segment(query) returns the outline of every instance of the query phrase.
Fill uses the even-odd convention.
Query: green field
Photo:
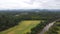
[[[33,28],[41,22],[40,20],[23,20],[25,21],[21,21],[21,23],[18,23],[20,24],[16,26],[4,31],[0,32],[0,34],[26,34],[27,32],[31,32],[31,28]]]

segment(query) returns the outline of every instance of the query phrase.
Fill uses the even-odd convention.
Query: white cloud
[[[60,9],[60,1],[56,0],[51,0],[47,2],[41,5],[46,9]]]
[[[32,8],[30,9],[35,8],[39,8],[42,9],[40,8],[47,9],[60,9],[60,0],[0,0],[0,9],[25,9]]]
[[[36,3],[30,4],[26,3],[24,2],[29,2],[30,3],[30,0],[29,1],[27,0],[0,0],[0,9],[16,9],[23,8],[21,9],[33,8],[38,8],[38,3]]]

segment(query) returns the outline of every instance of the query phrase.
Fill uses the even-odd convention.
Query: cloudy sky
[[[41,9],[60,9],[60,0],[0,0],[0,9],[36,9],[34,8]]]

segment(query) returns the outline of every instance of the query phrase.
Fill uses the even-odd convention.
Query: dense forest
[[[15,26],[19,24],[19,22],[23,20],[44,20],[46,22],[43,22],[41,21],[41,24],[38,24],[36,27],[32,28],[30,33],[28,32],[27,34],[35,34],[43,29],[44,26],[49,23],[55,20],[60,18],[60,12],[58,11],[50,10],[52,11],[48,10],[17,10],[19,11],[15,10],[17,11],[13,10],[11,11],[7,10],[3,11],[4,10],[0,11],[0,31],[3,31],[7,29]]]

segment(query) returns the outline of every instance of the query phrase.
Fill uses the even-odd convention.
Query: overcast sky
[[[0,0],[0,9],[35,9],[33,8],[42,9],[60,9],[60,0]]]

